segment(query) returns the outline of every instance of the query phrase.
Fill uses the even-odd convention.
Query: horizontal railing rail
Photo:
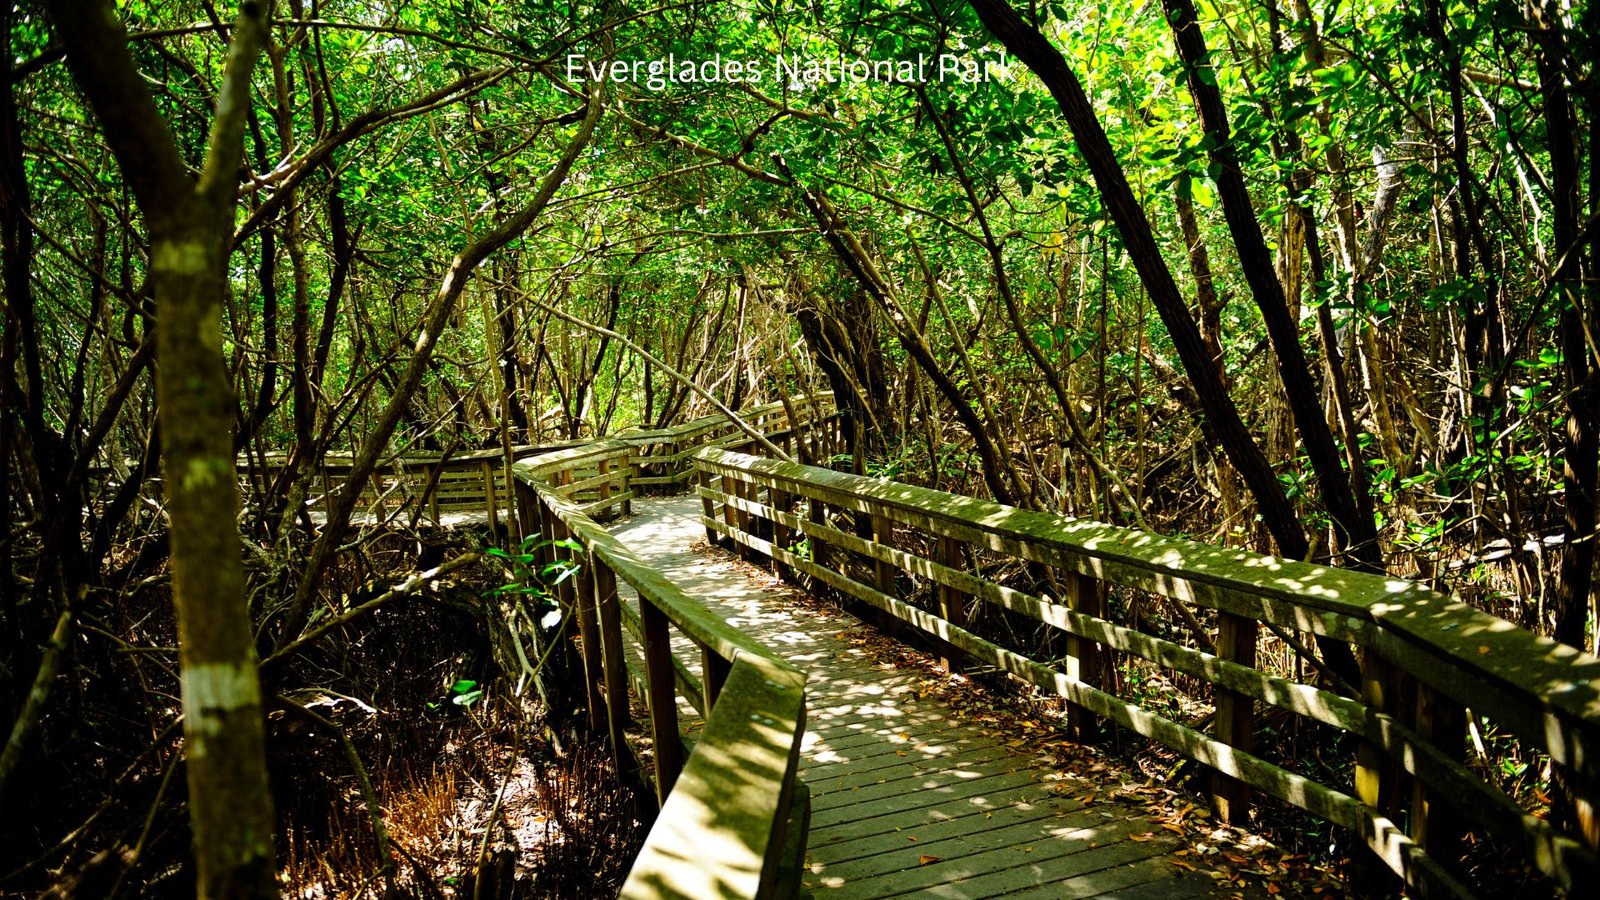
[[[483,516],[486,522],[497,523],[511,518],[504,452],[493,449],[455,453],[407,451],[379,464],[363,486],[357,509],[373,521],[384,521],[410,510],[418,512],[421,520],[437,525],[454,515]],[[512,458],[517,461],[588,449],[617,440],[632,450],[625,465],[633,470],[626,480],[617,474],[615,457],[597,457],[593,466],[565,473],[579,503],[600,510],[628,512],[616,499],[629,491],[675,492],[685,490],[693,470],[691,454],[704,445],[749,450],[755,441],[726,416],[719,414],[663,429],[629,429],[607,439],[583,439],[547,444],[512,446]],[[831,392],[825,392],[754,406],[738,412],[741,419],[787,452],[806,456],[811,441],[821,441],[840,427]],[[320,512],[328,499],[345,485],[353,460],[352,454],[329,453],[317,465],[319,491],[307,500],[308,511]],[[267,484],[291,461],[284,453],[259,457],[252,471]],[[252,469],[242,464],[242,474]]]
[[[695,420],[673,428],[650,430],[630,430],[619,433],[616,437],[635,447],[633,484],[641,488],[654,488],[666,494],[686,490],[693,472],[692,456],[700,447],[711,446],[737,450],[754,447],[754,439],[725,416],[717,415]],[[739,413],[740,417],[789,455],[799,454],[803,461],[823,461],[813,455],[812,447],[841,445],[839,419],[831,393],[825,392],[750,408]]]
[[[1528,812],[1464,763],[1466,708],[1549,755],[1580,804],[1600,799],[1600,661],[1408,581],[1271,558],[891,482],[707,448],[694,455],[708,538],[766,557],[788,575],[800,574],[933,637],[953,666],[964,658],[985,662],[1069,701],[1069,728],[1088,737],[1099,719],[1113,721],[1217,770],[1218,811],[1238,817],[1252,788],[1351,830],[1406,884],[1430,895],[1471,895],[1453,868],[1466,822],[1523,853],[1530,865],[1567,891],[1600,877],[1596,854],[1583,840]],[[1253,710],[1258,701],[1355,735],[1354,796],[1257,756]],[[1258,626],[1265,624],[1292,642],[1291,629],[1352,644],[1360,651],[1362,680],[1359,700],[1296,681],[1257,666]],[[1213,685],[1215,712],[1211,735],[1116,695],[1106,674],[1108,652],[1126,654]],[[1214,653],[1116,624],[1105,610],[1108,584],[1216,610]],[[975,601],[1012,611],[1065,632],[1066,654],[1060,661],[1037,661],[971,631],[965,610]],[[1032,595],[976,574],[978,553],[1024,560],[1052,587]],[[932,588],[926,609],[907,601],[912,584]]]

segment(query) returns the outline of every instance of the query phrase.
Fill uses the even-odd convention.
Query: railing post
[[[540,532],[539,511],[542,505],[535,490],[518,479],[513,488],[518,494],[517,512],[521,537],[527,537]]]
[[[1066,674],[1072,679],[1093,688],[1101,685],[1100,645],[1093,640],[1069,634],[1067,640]],[[1104,602],[1098,582],[1089,576],[1073,572],[1063,573],[1063,588],[1065,605],[1072,610],[1086,615],[1104,617]],[[1075,704],[1068,704],[1068,734],[1078,743],[1091,743],[1100,736],[1100,724],[1097,716],[1086,709]]]
[[[1363,803],[1388,817],[1394,818],[1398,769],[1379,745],[1367,740],[1360,740],[1357,745],[1354,784],[1356,795]],[[1374,711],[1394,713],[1398,708],[1397,672],[1391,664],[1371,648],[1365,648],[1361,660],[1361,700]],[[1359,847],[1352,861],[1352,881],[1363,893],[1374,896],[1387,895],[1398,891],[1399,881],[1387,864],[1368,848]]]
[[[769,500],[774,511],[772,540],[775,549],[788,550],[792,539],[793,531],[789,526],[779,521],[777,515],[791,513],[793,504],[792,495],[776,488],[769,488]],[[771,559],[772,572],[783,581],[792,583],[795,579],[791,568],[780,561],[778,553],[775,552]]]
[[[632,490],[632,479],[634,472],[632,460],[632,449],[630,448],[625,451],[620,469],[620,491],[624,496],[620,511],[622,516],[628,516],[632,514],[631,503],[632,497],[628,496]]]
[[[428,494],[427,498],[429,510],[433,523],[437,527],[442,525],[439,507],[439,489],[444,467],[442,460],[428,468],[425,484],[428,485]]]
[[[664,804],[682,768],[684,757],[682,741],[679,731],[675,689],[675,674],[672,662],[668,617],[647,598],[640,597],[641,626],[647,687],[647,702],[651,719],[658,804]]]
[[[580,701],[573,689],[572,679],[582,670],[583,662],[576,650],[576,642],[564,631],[552,636],[553,643],[544,650],[548,671],[541,673],[541,679],[547,690],[551,688],[560,694],[559,698],[552,697],[552,707],[558,714],[577,705]],[[534,552],[541,568],[553,565],[563,558],[563,551],[552,543],[568,536],[565,524],[548,505],[540,502],[545,529],[542,536],[547,540]],[[565,620],[577,619],[581,634],[582,623],[576,607],[576,597],[570,577],[550,590]]]
[[[702,645],[700,648],[702,656],[702,672],[705,706],[705,715],[709,717],[715,704],[719,698],[732,666],[731,662],[725,659],[709,647]]]
[[[611,492],[610,480],[600,481],[597,500],[601,503],[596,508],[597,512],[608,515],[610,514],[609,505],[605,501],[609,500]],[[597,463],[597,476],[608,476],[610,472],[610,460],[602,457]]]
[[[1414,779],[1411,802],[1410,837],[1433,857],[1445,863],[1455,863],[1460,857],[1463,834],[1460,816],[1444,795],[1430,789],[1422,779]],[[1460,762],[1465,754],[1466,727],[1464,707],[1426,685],[1418,684],[1415,706],[1415,729],[1419,736],[1433,745],[1454,761]]]
[[[549,565],[555,561],[554,548],[548,542],[555,539],[555,524],[557,519],[551,506],[541,497],[538,505],[539,521],[539,533],[545,542],[540,548],[536,555],[542,565]]]
[[[808,415],[802,415],[800,424],[793,429],[793,449],[792,454],[801,465],[815,465],[815,459],[813,437],[815,424]]]
[[[754,501],[757,486],[742,479],[737,479],[734,484],[734,494],[742,501]],[[751,534],[751,524],[752,514],[742,507],[735,510],[735,514],[739,531],[747,536]],[[739,556],[747,561],[755,562],[758,554],[754,548],[740,542],[734,549]]]
[[[555,593],[565,612],[570,613],[576,612],[577,596],[571,576],[555,584]],[[569,528],[561,517],[552,515],[551,541],[563,541],[569,539],[571,535]],[[551,545],[552,562],[557,562],[566,558],[570,551]]]
[[[625,732],[631,721],[628,697],[628,680],[623,648],[621,620],[615,573],[607,564],[591,553],[589,559],[594,579],[594,587],[603,666],[607,726],[618,776],[634,772],[633,757],[627,745]]]
[[[378,500],[382,494],[383,482],[383,467],[375,467],[363,484],[357,496],[365,514],[375,522],[381,520],[380,511],[377,506]],[[349,484],[350,480],[346,472],[345,485]]]
[[[818,566],[826,568],[828,564],[828,544],[819,538],[812,538],[809,543],[811,561]],[[825,501],[813,497],[809,503],[809,520],[815,524],[827,526],[827,507]]]
[[[735,508],[733,501],[737,494],[738,479],[733,476],[724,475],[721,479],[723,496],[723,520],[730,533],[722,542],[724,547],[737,552],[738,542],[732,537],[732,533],[739,530],[738,512]]]
[[[1254,743],[1254,701],[1251,697],[1218,687],[1215,691],[1214,734],[1218,741],[1245,752],[1252,751]],[[1228,613],[1218,612],[1217,654],[1220,658],[1255,668],[1259,624],[1256,620]],[[1250,789],[1246,784],[1226,775],[1215,773],[1213,777],[1213,802],[1220,821],[1241,826],[1247,821],[1250,801]]]
[[[708,492],[714,489],[714,477],[710,471],[696,465],[696,479],[703,490]],[[703,493],[701,499],[703,516],[707,520],[715,520],[715,502],[709,494]],[[717,546],[720,537],[716,530],[708,523],[705,528],[708,545]]]
[[[896,568],[893,564],[880,560],[875,560],[875,584],[879,591],[892,597],[896,595]],[[872,514],[870,538],[875,542],[886,547],[892,546],[893,538],[893,522],[882,515]]]
[[[955,626],[964,628],[966,624],[965,609],[965,595],[955,588],[940,583],[937,592],[940,617]],[[937,562],[951,569],[964,570],[961,542],[952,537],[940,536],[937,548]],[[956,646],[945,644],[941,661],[943,668],[950,673],[960,672],[963,666],[964,653]]]
[[[487,517],[487,522],[491,536],[499,531],[498,512],[493,467],[488,461],[484,461],[481,465],[484,487],[485,506]]]
[[[1357,763],[1354,777],[1356,793],[1365,804],[1382,812],[1393,806],[1394,771],[1382,749],[1372,742],[1360,741],[1357,750]],[[1376,711],[1392,711],[1396,705],[1395,688],[1395,672],[1390,663],[1369,648],[1363,653],[1361,694],[1363,702]]]
[[[886,547],[892,546],[893,536],[893,522],[887,518],[876,514],[859,514],[857,518],[858,536],[869,539]],[[897,597],[896,584],[897,569],[893,564],[879,560],[874,560],[874,585],[878,591],[890,597]],[[898,630],[900,620],[889,612],[868,604],[866,621],[882,633],[892,636]]]
[[[604,724],[600,686],[603,678],[602,654],[596,614],[594,576],[586,558],[582,569],[571,580],[576,579],[577,609],[582,651],[583,672],[589,725],[592,732],[599,733]]]
[[[669,469],[667,473],[670,477],[670,492],[676,492],[680,481],[686,476],[692,466],[692,449],[697,445],[686,442],[686,436],[675,434],[672,439]]]

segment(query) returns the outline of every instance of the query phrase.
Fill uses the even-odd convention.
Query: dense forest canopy
[[[8,810],[79,782],[156,784],[177,730],[180,651],[196,830],[216,835],[198,879],[276,889],[264,745],[262,703],[318,677],[289,660],[254,673],[373,575],[378,536],[352,525],[364,480],[398,454],[497,451],[595,437],[829,389],[847,415],[856,470],[1029,507],[1424,581],[1568,645],[1593,648],[1596,470],[1600,447],[1594,267],[1600,262],[1595,4],[1488,0],[1081,3],[926,0],[628,2],[280,0],[30,0],[0,4],[8,77],[0,108],[4,289],[0,446],[0,704],[9,730],[0,776]],[[22,890],[120,840],[88,796],[7,832]],[[350,481],[324,499],[327,458],[350,464]],[[143,788],[117,814],[139,817],[151,799]]]

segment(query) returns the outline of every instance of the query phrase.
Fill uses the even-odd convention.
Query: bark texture
[[[1090,170],[1103,201],[1133,263],[1169,333],[1194,391],[1228,458],[1248,486],[1282,555],[1301,560],[1310,550],[1296,514],[1259,446],[1250,434],[1218,374],[1217,369],[1158,246],[1151,227],[1133,191],[1080,80],[1053,45],[1003,0],[968,0],[988,30],[1039,77],[1056,100],[1072,132],[1079,151]]]
[[[179,630],[190,810],[200,898],[277,897],[273,843],[274,819],[263,751],[264,723],[237,527],[238,491],[232,433],[237,407],[222,352],[221,320],[251,72],[265,44],[268,4],[248,0],[239,7],[200,179],[193,181],[128,52],[126,33],[110,0],[57,0],[51,11],[72,71],[96,114],[150,231],[153,290],[161,325],[157,333],[157,390],[162,469],[170,524],[171,573]]]

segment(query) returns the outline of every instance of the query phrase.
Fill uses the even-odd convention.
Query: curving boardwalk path
[[[808,732],[802,748],[801,777],[811,790],[812,814],[804,888],[817,900],[911,895],[962,898],[998,896],[1168,898],[1220,895],[1211,880],[1179,870],[1167,857],[1179,843],[1139,806],[1111,801],[1083,803],[1083,794],[1108,792],[1074,779],[1071,792],[1061,791],[1063,774],[1052,759],[1010,747],[934,697],[919,694],[920,674],[880,664],[846,634],[856,620],[841,612],[800,608],[774,579],[760,576],[721,550],[705,551],[698,498],[635,500],[635,516],[612,527],[615,534],[645,560],[810,674]],[[683,652],[685,662],[698,669],[698,654]]]

